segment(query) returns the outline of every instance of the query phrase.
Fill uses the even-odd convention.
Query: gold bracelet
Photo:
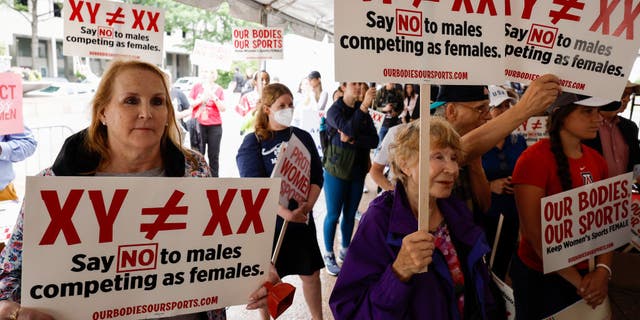
[[[21,306],[17,306],[19,307],[17,308],[10,314],[8,319],[11,320],[17,320],[19,315],[19,313],[21,310]]]

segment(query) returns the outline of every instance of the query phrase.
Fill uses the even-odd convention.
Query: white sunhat
[[[511,103],[516,103],[515,99],[509,96],[506,90],[499,86],[493,85],[489,85],[488,87],[489,93],[490,107],[494,107],[498,106],[506,100],[510,100]]]

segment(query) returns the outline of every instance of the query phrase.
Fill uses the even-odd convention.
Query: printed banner
[[[205,68],[211,68],[224,70],[228,70],[231,68],[232,60],[231,58],[232,54],[232,49],[227,45],[218,44],[200,39],[196,39],[195,42],[192,54],[190,56],[191,62],[192,64],[201,66]]]
[[[547,116],[536,116],[530,118],[522,123],[514,132],[514,134],[519,134],[524,136],[526,140],[527,145],[530,146],[542,139],[549,137],[547,130]]]
[[[99,0],[64,0],[64,27],[63,54],[67,56],[78,56],[108,59],[117,58],[129,58],[145,60],[151,63],[161,64],[163,60],[164,16],[164,10],[156,7],[134,5],[125,3]]]
[[[0,74],[0,135],[20,133],[24,132],[23,117],[23,109],[22,100],[23,96],[22,81],[21,77],[19,75],[12,72],[4,72]]]
[[[640,195],[634,194],[632,197],[633,199],[631,207],[631,216],[630,220],[631,224],[631,244],[640,250]]]
[[[638,52],[639,41],[634,37],[638,14],[637,1],[608,1],[564,0],[560,1],[510,1],[510,10],[506,12],[507,20],[504,25],[503,33],[507,42],[504,51],[506,62],[504,73],[507,79],[518,82],[527,83],[545,73],[553,73],[560,77],[563,91],[590,95],[615,100],[620,99],[632,66]]]
[[[237,60],[272,59],[283,59],[283,32],[282,28],[234,28],[233,33],[232,42],[234,54],[234,58]]]
[[[307,201],[310,188],[310,169],[311,157],[310,153],[305,146],[293,132],[285,147],[278,155],[278,160],[273,170],[273,178],[281,178],[281,186],[279,200],[279,204],[286,208],[288,207],[291,200],[295,201],[299,204]]]
[[[428,1],[410,0],[398,1],[345,0],[340,2],[340,6],[335,6],[335,78],[339,81],[365,81],[411,83],[472,84],[502,83],[504,80],[502,54],[505,42],[502,27],[504,23],[503,9],[504,1],[494,1],[489,5],[483,1],[476,5],[466,1],[463,7],[461,1]]]
[[[543,198],[541,204],[541,212],[543,269],[545,274],[570,266],[594,256],[608,252],[629,243],[631,196],[631,183],[632,173],[631,172]]]
[[[229,179],[89,177],[27,177],[27,190],[25,198],[24,242],[22,284],[22,302],[24,306],[36,307],[58,319],[133,319],[166,317],[221,308],[227,306],[247,303],[248,296],[264,282],[269,270],[280,184],[280,179],[257,178]]]

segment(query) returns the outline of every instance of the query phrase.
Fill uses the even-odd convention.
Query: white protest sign
[[[22,80],[18,74],[11,72],[2,72],[0,75],[0,135],[19,133],[24,133],[22,101],[23,97]]]
[[[507,79],[518,82],[528,83],[544,73],[552,73],[559,76],[564,91],[595,96],[619,101],[640,45],[639,41],[634,36],[634,30],[637,26],[638,9],[635,4],[632,12],[632,1],[576,1],[512,1],[503,32],[508,42],[504,51],[506,60],[505,75]]]
[[[491,275],[492,279],[497,286],[503,298],[505,303],[506,315],[508,320],[515,320],[515,300],[513,294],[513,289],[510,287],[492,272]]]
[[[629,210],[631,206],[631,184],[632,172],[621,175],[586,185],[543,198],[541,204],[541,225],[542,255],[544,274],[549,273],[575,264],[588,258],[611,251],[618,247],[628,244],[629,240]]]
[[[83,0],[64,0],[64,25],[63,54],[67,56],[80,56],[98,58],[128,58],[139,59],[160,65],[163,60],[164,20],[164,10],[159,8],[117,2],[98,0],[87,1]]]
[[[640,251],[640,197],[634,195],[631,207],[631,216],[630,220],[631,226],[631,244],[635,246]]]
[[[385,118],[386,118],[386,114],[382,112],[374,110],[371,108],[369,108],[369,115],[371,116],[374,126],[376,129],[376,131],[380,131],[380,129]]]
[[[575,319],[584,320],[611,320],[611,307],[609,298],[607,297],[602,304],[599,305],[594,309],[586,303],[586,301],[582,299],[568,307],[553,315],[542,320],[577,320]]]
[[[307,201],[310,188],[310,173],[311,157],[310,153],[302,142],[296,135],[292,133],[284,151],[280,152],[278,156],[278,160],[273,170],[273,178],[282,178],[279,201],[279,204],[287,208],[291,199],[295,200],[298,204]]]
[[[528,146],[530,146],[540,140],[549,137],[547,129],[547,116],[535,116],[526,120],[518,127],[514,131],[515,134],[523,135],[525,139]]]
[[[335,6],[335,79],[341,81],[364,81],[414,83],[434,82],[440,84],[476,84],[499,83],[504,81],[502,56],[505,40],[503,36],[503,2],[497,1],[474,4],[448,1],[375,1],[348,0],[340,2],[340,6]]]
[[[230,46],[215,43],[200,39],[196,39],[192,53],[190,56],[191,63],[197,65],[207,68],[215,68],[225,70],[230,69],[232,62],[232,50]]]
[[[27,177],[24,229],[22,287],[22,306],[35,307],[59,319],[79,320],[116,318],[127,319],[155,318],[198,312],[247,303],[247,297],[264,282],[269,269],[280,185],[280,179],[256,178],[252,179],[91,177]]]
[[[282,28],[274,28],[265,27],[261,28],[233,28],[232,43],[235,60],[275,59],[283,59],[283,32]]]

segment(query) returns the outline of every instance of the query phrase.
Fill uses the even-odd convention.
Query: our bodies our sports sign
[[[133,319],[162,317],[199,312],[246,303],[249,295],[265,281],[269,266],[281,179],[145,178],[101,177],[28,177],[25,200],[22,287],[23,306],[36,307],[58,319]]]
[[[542,256],[544,273],[552,272],[570,266],[587,259],[613,250],[630,242],[631,195],[631,185],[632,173],[627,173],[615,177],[589,184],[547,197],[543,198],[541,204],[541,228]]]

